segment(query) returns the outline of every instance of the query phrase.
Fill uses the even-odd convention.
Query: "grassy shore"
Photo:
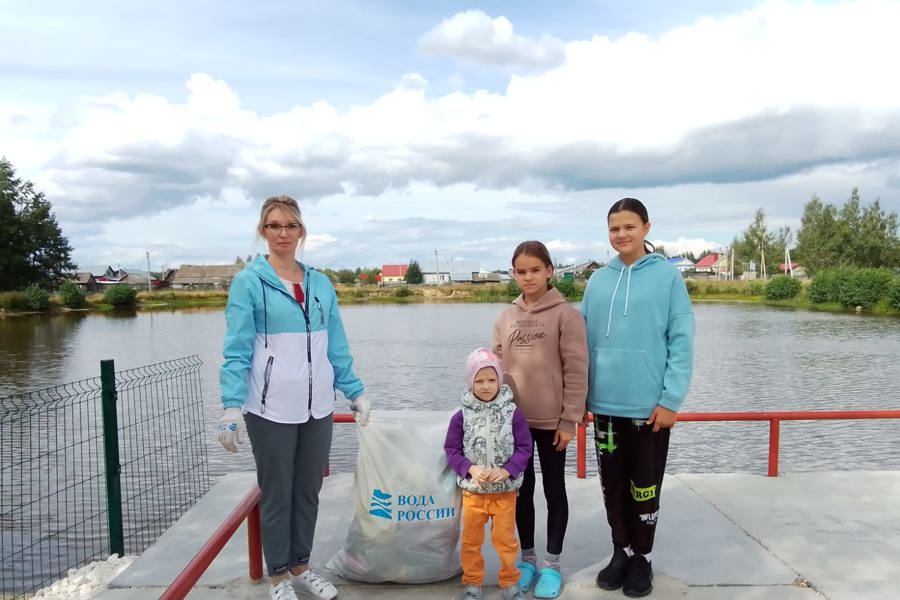
[[[500,284],[453,284],[440,286],[408,285],[389,287],[336,285],[336,289],[340,304],[345,305],[432,303],[508,303],[519,293],[514,285]],[[715,302],[748,303],[787,308],[845,313],[857,312],[898,317],[900,311],[891,307],[887,301],[882,301],[870,310],[859,310],[836,303],[818,304],[811,302],[808,294],[809,284],[805,282],[797,296],[786,300],[767,300],[765,282],[755,281],[686,280],[692,300],[696,302]],[[168,310],[194,308],[222,309],[227,301],[227,291],[202,291],[161,290],[150,292],[138,292],[136,310]],[[104,303],[101,293],[87,296],[87,306],[77,310],[97,311],[115,310],[113,306]],[[561,287],[571,301],[581,301],[585,282],[577,282],[567,288],[564,283]],[[58,297],[53,296],[47,313],[53,314],[70,310],[63,308]],[[28,311],[2,308],[4,294],[0,294],[0,315],[24,314]]]

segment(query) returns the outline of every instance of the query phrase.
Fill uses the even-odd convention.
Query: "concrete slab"
[[[684,483],[706,498],[738,526],[754,538],[774,556],[796,571],[817,590],[831,600],[862,600],[900,597],[900,480],[900,471],[860,472],[853,471],[786,474],[773,478],[741,474],[678,476]]]
[[[653,559],[655,572],[668,575],[693,586],[716,585],[792,585],[798,574],[771,554],[705,498],[684,484],[679,476],[666,476],[662,488],[660,517],[654,546]],[[602,563],[608,562],[608,555]]]
[[[255,472],[243,472],[229,475],[220,480],[207,494],[174,524],[152,545],[108,585],[112,588],[138,588],[158,586],[167,587],[207,541],[238,502],[256,483]],[[223,585],[247,579],[247,541],[246,526],[241,526],[198,583],[205,586]]]

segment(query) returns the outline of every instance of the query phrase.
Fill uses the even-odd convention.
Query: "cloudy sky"
[[[672,249],[697,251],[727,245],[763,206],[771,227],[798,226],[803,205],[814,195],[840,206],[857,186],[865,203],[878,199],[887,211],[900,212],[900,84],[895,57],[900,56],[900,2],[866,0],[855,2],[680,0],[575,0],[557,4],[534,0],[471,3],[386,0],[260,0],[256,2],[156,0],[4,0],[0,18],[0,153],[47,195],[80,265],[145,266],[149,250],[153,269],[185,263],[219,263],[265,249],[253,234],[260,204],[267,196],[286,193],[299,199],[311,234],[302,259],[321,267],[373,266],[419,260],[427,270],[435,258],[479,261],[485,268],[506,268],[513,246],[525,239],[543,239],[559,263],[608,258],[604,217],[611,203],[624,196],[640,197],[651,211],[651,238]]]

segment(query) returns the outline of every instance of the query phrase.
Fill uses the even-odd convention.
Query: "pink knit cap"
[[[491,367],[496,371],[499,385],[502,386],[503,382],[503,371],[500,359],[491,350],[481,347],[473,351],[466,359],[466,379],[468,390],[472,391],[476,375],[482,368]]]

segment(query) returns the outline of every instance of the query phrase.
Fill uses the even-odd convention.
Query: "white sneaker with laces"
[[[287,578],[277,583],[270,586],[269,595],[270,600],[296,600],[296,595],[293,587],[291,583]]]
[[[304,594],[316,600],[333,600],[337,595],[337,590],[334,585],[321,576],[315,573],[310,568],[299,575],[290,574],[290,579],[296,591]]]

